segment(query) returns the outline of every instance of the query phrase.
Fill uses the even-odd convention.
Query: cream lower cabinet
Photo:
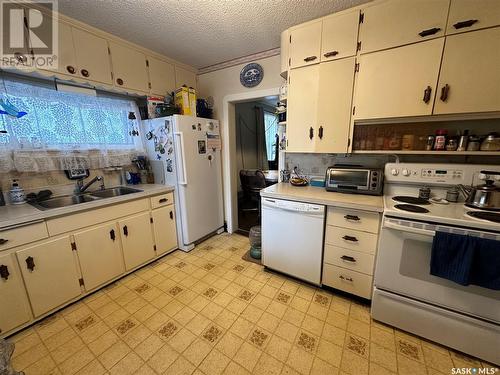
[[[157,255],[166,254],[164,253],[170,252],[177,248],[177,233],[175,217],[175,209],[173,205],[170,206],[159,208],[152,211],[153,227]]]
[[[153,235],[151,225],[151,217],[149,211],[141,214],[129,217],[118,221],[122,243],[123,254],[125,262],[125,267],[127,271],[142,264],[155,257]]]
[[[22,279],[17,267],[17,263],[13,254],[9,254],[0,256],[0,294],[1,298],[0,302],[1,306],[0,311],[0,334],[4,333],[27,322],[31,319],[31,315],[28,301]]]
[[[74,233],[74,239],[84,282],[85,290],[90,291],[123,273],[125,271],[123,258],[120,243],[119,231],[116,222],[111,222],[89,229]]]
[[[434,114],[444,114],[500,111],[500,27],[449,36],[446,41],[439,79],[438,91],[435,101]]]
[[[79,281],[79,276],[77,271],[75,255],[71,245],[70,236],[65,236],[38,243],[15,252],[19,263],[24,281],[34,315],[37,317],[59,306],[76,297],[82,293]]]

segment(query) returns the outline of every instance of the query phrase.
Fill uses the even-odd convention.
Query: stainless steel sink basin
[[[142,190],[126,187],[120,186],[118,187],[110,188],[102,190],[91,192],[90,195],[100,198],[107,198],[125,195],[133,193],[142,192]]]
[[[34,206],[42,210],[65,207],[83,203],[94,201],[100,199],[99,197],[95,197],[88,194],[84,194],[82,195],[72,195],[56,197],[48,199],[43,201],[30,203]]]

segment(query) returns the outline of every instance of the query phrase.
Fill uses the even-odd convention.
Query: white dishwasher
[[[262,262],[264,266],[276,270],[317,285],[321,285],[321,277],[323,246],[325,207],[321,205],[262,197]]]

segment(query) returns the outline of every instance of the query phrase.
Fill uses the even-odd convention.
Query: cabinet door
[[[91,290],[118,276],[124,272],[123,258],[120,246],[120,239],[118,227],[115,222],[104,224],[94,228],[78,232],[74,234],[78,257],[86,290]]]
[[[25,290],[22,281],[20,273],[18,271],[13,254],[0,256],[0,294],[1,298],[0,319],[0,335],[1,335],[29,321],[31,316]]]
[[[321,39],[322,21],[318,21],[307,25],[298,27],[290,32],[290,44],[289,49],[290,67],[293,68],[319,63],[320,62],[321,44]]]
[[[186,87],[191,87],[196,89],[197,85],[196,84],[196,74],[193,72],[182,68],[178,66],[175,66],[175,79],[176,89],[184,85],[188,86]]]
[[[347,153],[348,145],[350,120],[352,108],[352,98],[354,77],[355,57],[319,64],[319,88],[318,111],[318,137],[316,138],[315,151],[325,153]]]
[[[129,270],[146,262],[155,257],[152,231],[149,211],[141,214],[124,219],[118,222],[121,234],[122,244],[126,270]]]
[[[177,234],[175,216],[175,209],[174,205],[164,207],[152,210],[153,226],[154,233],[157,255],[159,255],[171,251],[177,248]]]
[[[16,252],[17,257],[33,311],[35,318],[67,302],[81,294],[81,290],[74,255],[72,250],[69,236],[63,237],[39,243]]]
[[[355,107],[354,119],[382,118],[427,115],[431,115],[436,88],[444,41],[444,37],[434,40],[379,52],[363,55],[359,59],[359,66],[354,97]]]
[[[86,79],[103,83],[110,84],[112,83],[110,62],[107,41],[104,39],[77,28],[72,28],[73,39],[79,76]]]
[[[320,66],[317,64],[291,70],[289,73],[289,78],[287,116],[287,151],[296,152],[310,152],[314,151],[315,136],[316,136],[319,80],[319,72]]]
[[[340,15],[333,15],[323,20],[321,46],[321,61],[327,61],[356,55],[357,47],[359,20],[360,10]]]
[[[145,92],[149,91],[146,59],[145,55],[138,51],[116,43],[110,42],[109,44],[111,55],[114,80],[114,85],[117,87],[121,87]]]
[[[289,30],[286,30],[281,33],[280,52],[280,75],[284,78],[286,79],[287,77],[289,65],[289,47],[290,43],[289,39],[290,37]]]
[[[151,93],[164,96],[168,93],[170,93],[176,89],[175,81],[175,73],[173,65],[163,61],[156,59],[152,57],[148,57],[149,73],[149,77],[151,85]]]
[[[447,34],[453,34],[500,25],[500,1],[496,0],[451,0],[447,29]]]
[[[500,111],[500,47],[500,27],[455,35],[447,37],[438,85],[439,91],[435,101],[434,114],[440,114],[478,112]]]
[[[365,53],[400,46],[442,36],[446,27],[446,23],[449,5],[449,0],[427,0],[411,1],[390,0],[370,6],[363,11],[364,15],[363,22],[360,27],[361,53]]]

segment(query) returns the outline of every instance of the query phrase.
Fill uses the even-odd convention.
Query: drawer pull
[[[125,236],[128,236],[129,232],[128,231],[128,227],[125,225],[123,228],[123,232]]]
[[[8,242],[8,239],[5,239],[1,238],[0,241],[0,245],[2,245]]]
[[[166,198],[161,198],[160,200],[159,198],[159,203],[164,203],[168,201],[168,199]]]
[[[347,214],[349,215],[345,215],[344,218],[347,220],[354,221],[358,221],[362,220],[356,215],[353,215]]]
[[[171,220],[173,220],[173,213],[171,210],[169,214]]]
[[[341,238],[347,241],[356,242],[358,242],[358,239],[356,237],[347,235],[345,235]]]
[[[354,263],[356,262],[356,259],[350,256],[349,256],[344,255],[340,257],[342,260]]]
[[[317,59],[317,56],[310,56],[303,59],[305,60],[303,61],[308,62],[313,61]]]
[[[28,257],[27,257],[25,261],[27,266],[27,269],[33,272],[35,267],[34,258],[30,256]]]
[[[110,233],[110,237],[112,241],[115,241],[116,237],[115,234],[115,230],[113,229],[108,233]]]
[[[329,58],[327,57],[332,57],[338,55],[339,52],[337,51],[330,51],[332,52],[328,52],[324,54],[324,57]]]
[[[435,28],[437,27],[421,31],[419,34],[422,37],[424,37],[436,34],[438,32],[442,29],[440,28]]]
[[[338,277],[342,280],[349,281],[349,282],[353,282],[353,279],[350,277],[345,277],[342,275],[341,275]]]
[[[10,274],[8,270],[8,266],[4,265],[0,265],[0,277],[6,280],[8,280],[8,278]]]
[[[459,29],[467,27],[471,27],[474,24],[478,22],[478,20],[476,19],[470,19],[472,20],[468,20],[455,23],[453,26],[455,29]]]

